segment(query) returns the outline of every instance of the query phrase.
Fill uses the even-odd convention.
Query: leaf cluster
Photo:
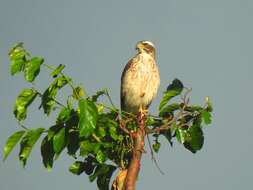
[[[96,180],[99,190],[108,190],[110,179],[114,171],[118,168],[126,168],[130,162],[133,145],[133,136],[137,128],[136,117],[130,113],[121,112],[113,104],[107,89],[100,90],[93,95],[87,96],[84,89],[79,85],[75,85],[70,77],[63,73],[65,66],[61,64],[55,68],[43,63],[43,58],[37,57],[31,57],[29,53],[25,50],[22,43],[18,43],[9,53],[10,61],[11,74],[23,73],[26,81],[32,84],[32,88],[26,88],[20,92],[16,99],[13,111],[14,115],[22,129],[14,133],[8,138],[4,148],[4,161],[13,149],[19,142],[20,146],[19,159],[24,167],[35,144],[42,137],[40,149],[41,149],[42,163],[48,170],[52,169],[54,164],[57,159],[64,151],[76,161],[68,168],[70,172],[77,175],[84,173],[88,175],[91,182]],[[165,137],[168,141],[172,146],[174,138],[187,149],[194,153],[201,149],[204,141],[203,126],[211,124],[211,118],[212,106],[209,98],[207,98],[203,106],[193,105],[189,105],[189,89],[185,88],[180,80],[175,79],[167,88],[160,103],[157,116],[148,115],[146,123],[146,131],[147,135],[152,135],[153,139],[152,149],[157,153],[162,145],[159,141],[161,136]],[[37,128],[31,129],[22,124],[26,119],[28,108],[37,98],[41,102],[39,108],[43,108],[43,113],[48,116],[53,112],[58,113],[54,123],[50,126],[43,128]],[[40,72],[41,66],[50,71],[50,76],[54,80],[43,92],[39,92],[34,81]],[[71,88],[73,92],[67,96],[64,104],[58,101],[57,96],[61,89],[66,87]],[[99,100],[101,96],[107,97],[111,103],[111,106]],[[171,98],[182,95],[180,102],[171,102]]]
[[[189,105],[190,100],[188,96],[191,90],[184,87],[181,81],[175,78],[167,88],[159,105],[159,118],[149,118],[148,125],[152,126],[148,131],[153,134],[155,144],[152,145],[155,152],[159,151],[161,145],[159,141],[159,137],[163,136],[167,139],[171,146],[173,145],[173,138],[175,137],[179,143],[184,145],[184,147],[193,153],[195,153],[201,149],[204,143],[203,126],[211,124],[211,119],[212,105],[209,98],[207,97],[203,106],[195,105]],[[180,95],[181,95],[181,102],[177,103],[174,102],[170,103],[171,99]],[[183,96],[182,94],[185,88]]]

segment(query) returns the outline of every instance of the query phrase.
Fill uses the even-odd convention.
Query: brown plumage
[[[156,64],[155,57],[155,47],[151,42],[147,41],[141,41],[137,43],[136,48],[138,51],[137,55],[130,60],[125,67],[122,74],[121,79],[121,109],[124,111],[136,114],[140,111],[140,109],[144,110],[148,109],[149,106],[156,95],[158,88],[160,84],[160,78],[158,68]]]

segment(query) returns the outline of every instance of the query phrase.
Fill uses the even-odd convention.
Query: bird
[[[131,113],[135,115],[139,113],[147,113],[152,100],[156,97],[157,93],[160,83],[160,77],[158,68],[156,62],[156,52],[154,44],[151,41],[144,40],[137,42],[136,47],[137,53],[125,66],[121,76],[120,100],[121,102],[121,111]]]

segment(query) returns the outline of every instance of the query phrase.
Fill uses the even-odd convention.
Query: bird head
[[[136,48],[139,52],[140,53],[147,53],[154,57],[155,57],[155,47],[153,43],[149,41],[141,41],[137,43]]]

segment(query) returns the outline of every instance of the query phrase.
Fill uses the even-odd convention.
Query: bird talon
[[[139,110],[139,114],[141,118],[146,117],[144,116],[148,115],[148,109],[146,109],[141,106]]]

